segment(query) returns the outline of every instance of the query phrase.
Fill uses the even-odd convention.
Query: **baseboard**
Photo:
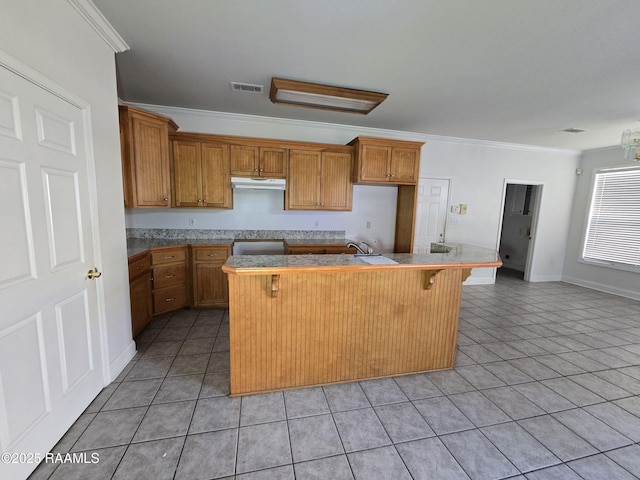
[[[562,276],[562,281],[568,283],[599,291],[616,295],[636,300],[640,300],[640,292],[598,283],[588,281],[578,278],[566,276]]]
[[[534,276],[531,276],[528,281],[533,282],[555,282],[562,281],[562,279],[561,275],[538,275]]]
[[[118,376],[124,369],[133,358],[137,352],[135,343],[132,339],[131,341],[127,346],[116,358],[109,366],[110,370],[110,381],[112,381],[118,377]]]
[[[485,285],[494,284],[495,282],[495,278],[489,277],[483,277],[475,278],[471,276],[462,284],[466,286],[469,285]]]

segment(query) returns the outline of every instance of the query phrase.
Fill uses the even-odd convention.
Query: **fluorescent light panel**
[[[305,82],[276,78],[272,78],[270,98],[273,103],[277,103],[304,107],[330,110],[353,113],[367,114],[387,98],[388,94]]]

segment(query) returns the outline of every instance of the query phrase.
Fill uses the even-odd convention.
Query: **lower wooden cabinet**
[[[191,246],[193,294],[192,306],[203,307],[221,307],[228,306],[228,286],[226,274],[222,271],[222,267],[231,253],[231,246]]]
[[[187,246],[175,247],[155,249],[151,252],[151,260],[153,284],[153,314],[160,314],[175,310],[188,305],[187,282]]]
[[[287,246],[285,253],[294,255],[301,254],[356,254],[357,252],[355,248],[351,247],[347,247],[344,245],[313,245],[303,245]]]
[[[142,254],[129,259],[129,281],[131,310],[132,330],[132,336],[136,337],[151,320],[153,310],[152,303],[151,278],[150,257],[147,251]]]

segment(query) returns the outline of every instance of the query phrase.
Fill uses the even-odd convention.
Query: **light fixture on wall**
[[[623,150],[625,160],[629,161],[632,160],[640,162],[640,129],[635,129],[633,130],[627,130],[623,132],[621,142],[621,146]]]
[[[367,114],[385,100],[389,94],[362,90],[285,79],[273,77],[271,82],[270,99],[274,103],[329,110],[352,113]]]

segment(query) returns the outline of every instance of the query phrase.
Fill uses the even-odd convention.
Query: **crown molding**
[[[128,45],[122,38],[91,0],[67,0],[74,8],[93,29],[109,46],[115,53],[120,53],[131,49]]]
[[[558,154],[580,155],[582,151],[578,150],[557,148],[492,141],[434,135],[359,126],[289,119],[277,117],[270,117],[178,107],[130,102],[123,102],[124,104],[152,111],[170,117],[175,113],[181,115],[190,115],[222,121],[227,121],[239,123],[273,125],[288,127],[302,126],[333,131],[337,129],[349,133],[348,137],[353,138],[357,136],[370,136],[401,140],[418,141],[428,143],[432,141],[514,150],[529,151],[535,151]]]

